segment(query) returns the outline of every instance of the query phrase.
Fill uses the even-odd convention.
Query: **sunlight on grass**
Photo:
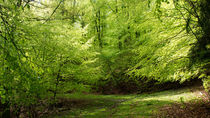
[[[175,102],[181,102],[181,100],[186,101],[184,102],[197,98],[196,94],[192,92],[191,93],[189,89],[183,89],[179,90],[172,91],[174,90],[172,90],[160,92],[150,94],[130,95],[100,95],[86,94],[88,95],[80,94],[66,94],[65,96],[61,96],[71,99],[78,100],[84,100],[88,102],[85,106],[72,108],[68,113],[62,114],[64,118],[71,117],[87,118],[91,118],[95,117],[100,118],[107,118],[111,117],[118,118],[124,118],[128,117],[137,118],[148,117],[152,117],[154,113],[157,113],[159,108],[165,105],[168,105]],[[59,118],[60,116],[55,117]]]
[[[184,101],[187,101],[197,98],[195,95],[196,94],[189,91],[190,90],[186,90],[184,91],[172,91],[162,92],[154,94],[156,96],[151,95],[153,96],[149,96],[143,99],[141,99],[142,101],[155,100],[165,101],[165,100],[173,102],[179,102],[181,97],[182,99],[183,97]]]

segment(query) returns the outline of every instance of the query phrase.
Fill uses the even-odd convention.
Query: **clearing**
[[[83,94],[68,94],[60,96],[56,108],[50,116],[52,118],[72,118],[70,117],[77,118],[132,118],[163,117],[158,113],[162,110],[167,109],[171,110],[170,107],[177,106],[177,104],[181,105],[181,108],[186,108],[185,103],[190,103],[193,101],[199,101],[204,99],[204,95],[206,100],[209,102],[209,98],[205,97],[205,93],[201,87],[197,87],[196,89],[189,88],[185,88],[174,90],[169,90],[160,92],[144,94],[121,95],[105,95]],[[43,117],[50,117],[46,113]],[[210,116],[207,110],[207,117]],[[205,109],[209,110],[209,106]],[[204,103],[208,106],[209,104]]]

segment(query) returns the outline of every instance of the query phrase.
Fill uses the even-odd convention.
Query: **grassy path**
[[[197,99],[199,96],[199,91],[192,91],[189,89],[182,89],[178,90],[172,90],[160,92],[149,94],[142,94],[136,95],[138,94],[128,95],[94,95],[88,94],[89,95],[78,94],[68,94],[64,96],[60,96],[60,97],[71,100],[72,104],[71,109],[67,111],[52,116],[52,118],[145,118],[149,117],[148,118],[153,116],[153,114],[157,113],[159,108],[165,105],[166,105],[177,102],[186,102],[190,100]]]

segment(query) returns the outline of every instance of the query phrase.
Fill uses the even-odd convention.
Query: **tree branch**
[[[43,23],[45,23],[49,21],[52,16],[53,16],[56,11],[60,6],[63,1],[64,3],[64,0],[61,0],[57,6],[53,11],[49,18]]]

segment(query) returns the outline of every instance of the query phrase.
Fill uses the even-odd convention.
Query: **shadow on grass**
[[[61,118],[80,117],[84,115],[85,116],[92,116],[96,114],[94,113],[101,112],[105,111],[108,108],[113,106],[119,101],[115,99],[99,98],[83,98],[81,95],[81,97],[77,99],[75,98],[58,98],[58,100],[56,104],[56,107],[57,111],[49,116],[47,115],[42,116],[42,118],[49,118],[47,117],[56,118]]]
[[[119,104],[116,102],[110,101],[106,100],[108,101],[103,101],[103,103],[95,102],[89,103],[80,107],[72,107],[71,110],[60,113],[54,115],[53,118],[95,118],[128,118],[126,117],[133,118],[152,117],[155,111],[161,106],[172,103],[170,101],[166,101],[152,100],[137,102],[130,104],[132,103],[123,103]]]
[[[83,118],[137,118],[154,117],[153,115],[157,113],[159,108],[163,106],[171,104],[171,103],[180,102],[180,100],[187,101],[195,98],[196,96],[195,94],[189,91],[189,89],[186,89],[182,90],[174,91],[172,90],[155,93],[150,94],[130,95],[65,95],[65,97],[60,96],[62,100],[64,97],[67,101],[63,100],[63,104],[69,106],[70,110],[62,112],[55,113],[51,118]]]

